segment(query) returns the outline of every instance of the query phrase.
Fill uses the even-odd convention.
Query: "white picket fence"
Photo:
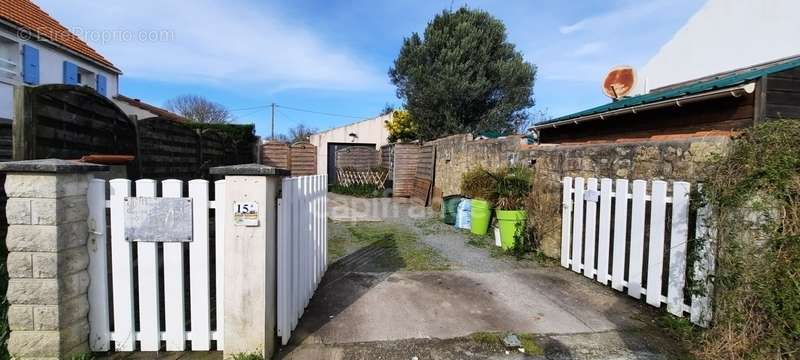
[[[626,288],[629,296],[639,299],[644,295],[647,303],[656,307],[666,304],[667,311],[677,316],[683,316],[688,313],[692,322],[706,327],[711,318],[710,299],[702,294],[693,294],[687,303],[684,294],[686,286],[687,247],[689,240],[689,200],[690,184],[686,182],[671,182],[671,197],[668,192],[668,182],[652,180],[648,194],[648,181],[634,179],[630,193],[628,180],[620,179],[572,178],[566,176],[563,180],[563,195],[561,265],[585,276],[620,291]],[[698,247],[700,261],[694,264],[694,278],[706,284],[713,267],[712,251],[707,243]],[[696,226],[696,238],[703,238],[710,232],[704,221],[707,209],[700,209]],[[666,280],[666,293],[661,289]],[[645,219],[649,208],[649,222]],[[671,203],[671,214],[666,212]]]
[[[315,175],[282,179],[282,196],[279,200],[277,262],[278,269],[277,288],[278,303],[277,324],[277,332],[285,346],[288,342],[292,333],[327,269],[327,217],[326,212],[327,175]]]
[[[185,351],[187,339],[193,351],[206,351],[211,349],[211,342],[215,340],[217,350],[224,349],[222,332],[223,297],[215,289],[223,289],[223,211],[215,211],[215,229],[209,233],[209,210],[217,208],[217,204],[223,204],[225,180],[214,182],[216,198],[209,200],[209,183],[205,180],[192,180],[188,182],[188,195],[192,200],[192,241],[188,243],[163,243],[163,254],[159,254],[157,242],[130,242],[125,239],[124,220],[124,202],[126,197],[134,196],[129,179],[115,179],[110,181],[110,198],[106,200],[106,180],[93,179],[89,184],[88,201],[90,214],[89,269],[90,278],[89,295],[90,347],[92,351],[108,351],[113,340],[116,351],[133,351],[138,340],[141,351],[159,351],[161,341],[166,342],[166,351]],[[168,198],[184,197],[182,180],[166,180],[161,182],[161,197]],[[142,179],[135,182],[135,197],[157,197],[157,181]],[[188,280],[190,317],[185,312],[186,276]],[[209,237],[215,234],[215,256],[211,256]],[[163,287],[159,286],[159,267],[163,272]],[[107,208],[110,215],[110,234],[107,233]],[[109,300],[109,260],[112,285]],[[212,271],[216,272],[215,283],[209,282]],[[166,327],[161,331],[160,320],[163,315]],[[183,246],[188,246],[188,258],[184,257]],[[212,328],[212,315],[216,316],[216,328]],[[138,274],[138,282],[134,284],[134,269]],[[216,259],[216,265],[210,262],[211,257]],[[138,299],[138,314],[134,306]],[[110,255],[107,252],[110,237]],[[134,329],[138,319],[139,330]],[[191,331],[186,329],[190,321]],[[213,300],[211,293],[218,294]]]

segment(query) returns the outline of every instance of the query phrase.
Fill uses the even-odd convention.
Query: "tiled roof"
[[[534,124],[534,128],[541,126],[590,115],[600,114],[605,112],[667,100],[729,87],[746,83],[771,74],[795,68],[800,66],[800,57],[792,57],[768,63],[702,78],[656,89],[647,94],[626,98],[614,102],[543,122]]]
[[[0,19],[7,21],[24,30],[34,38],[39,36],[75,52],[102,65],[110,68],[118,72],[121,72],[113,64],[98,53],[82,40],[63,26],[35,4],[29,0],[0,0]]]
[[[139,108],[157,115],[162,118],[178,122],[190,122],[189,120],[179,115],[164,109],[145,103],[138,99],[130,98],[123,95],[118,95],[113,98],[116,100],[124,102],[131,106]]]

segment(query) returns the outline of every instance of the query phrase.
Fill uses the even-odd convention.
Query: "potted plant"
[[[526,200],[531,190],[531,172],[528,168],[517,166],[501,169],[494,174],[495,182],[494,194],[496,209],[496,213],[502,248],[507,250],[515,247],[515,239],[523,233],[527,217],[527,213],[524,209]]]
[[[491,216],[496,184],[495,176],[479,166],[470,170],[463,175],[461,187],[462,193],[471,199],[470,229],[473,234],[480,235],[484,235],[487,233]]]

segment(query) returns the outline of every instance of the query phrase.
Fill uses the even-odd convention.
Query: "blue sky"
[[[169,98],[182,94],[201,94],[232,109],[252,108],[274,102],[285,106],[360,117],[374,116],[386,103],[402,105],[386,75],[405,37],[416,31],[421,33],[435,14],[451,6],[450,0],[371,1],[367,0],[336,1],[170,0],[104,1],[104,7],[89,1],[33,0],[123,70],[121,93],[160,106]],[[495,0],[491,1],[452,1],[453,8],[463,5],[488,11],[506,24],[509,39],[538,70],[534,91],[536,105],[533,109],[557,116],[605,103],[599,86],[605,71],[614,65],[627,64],[639,68],[702,6],[704,0],[654,0],[556,1]],[[276,131],[281,132],[300,123],[322,129],[353,122],[353,118],[326,116],[278,109]],[[258,135],[269,136],[269,109],[234,110],[237,123],[256,123]],[[115,34],[146,35],[144,40],[118,35],[115,39],[103,40],[102,35]]]

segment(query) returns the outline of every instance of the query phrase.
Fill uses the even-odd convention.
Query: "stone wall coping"
[[[13,173],[82,173],[109,171],[110,167],[105,165],[70,160],[56,159],[42,159],[40,160],[28,160],[20,161],[0,162],[0,172]]]
[[[210,174],[217,175],[223,175],[264,176],[290,176],[290,170],[279,168],[253,163],[254,164],[247,164],[224,166],[210,168]]]

